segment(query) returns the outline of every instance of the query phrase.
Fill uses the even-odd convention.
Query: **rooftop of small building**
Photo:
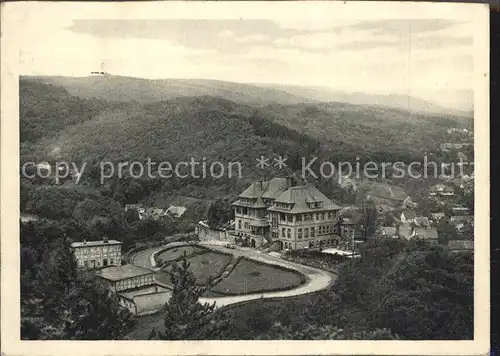
[[[106,267],[101,269],[96,272],[98,276],[107,280],[113,281],[117,281],[145,275],[154,274],[155,272],[151,270],[141,267],[134,265],[126,264],[128,265]]]
[[[315,187],[309,184],[291,187],[281,194],[275,201],[275,203],[292,204],[291,209],[284,209],[277,206],[273,206],[268,210],[280,211],[284,211],[292,213],[297,213],[326,210],[338,210],[341,208],[327,197]],[[311,208],[308,204],[317,202],[321,203],[320,207]]]
[[[123,243],[122,242],[115,240],[100,240],[96,241],[89,241],[75,242],[71,244],[72,249],[73,248],[88,247],[103,246],[116,245],[120,245]]]

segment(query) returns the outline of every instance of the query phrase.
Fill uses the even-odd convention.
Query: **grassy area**
[[[210,278],[215,278],[221,275],[225,268],[229,263],[232,259],[232,256],[220,253],[210,251],[205,253],[195,255],[187,259],[190,264],[189,270],[193,273],[199,285],[203,285],[207,284]],[[170,272],[171,270],[171,266],[167,266],[163,271]]]
[[[207,250],[203,248],[195,245],[188,245],[184,246],[180,246],[171,248],[164,251],[156,256],[164,262],[168,262],[177,260],[177,259],[181,258],[185,251],[188,256],[199,252],[205,251]]]
[[[298,273],[293,271],[265,264],[242,258],[238,263],[232,273],[211,289],[213,292],[228,295],[236,295],[247,294],[266,291],[284,290],[299,286],[305,282],[304,277]]]

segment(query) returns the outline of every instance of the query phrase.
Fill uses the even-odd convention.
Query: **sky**
[[[472,105],[473,73],[473,50],[472,23],[443,19],[311,20],[307,21],[284,19],[157,19],[61,19],[43,24],[27,19],[24,24],[19,58],[21,74],[86,76],[92,71],[103,70],[111,74],[147,78],[193,78],[214,79],[248,83],[290,84],[317,87],[326,87],[347,92],[413,95],[447,107],[468,110]]]

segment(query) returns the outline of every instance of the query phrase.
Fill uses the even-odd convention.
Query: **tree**
[[[164,332],[153,330],[149,338],[156,338],[164,340],[186,340],[209,339],[218,339],[228,323],[222,318],[218,318],[214,315],[215,303],[211,305],[207,303],[201,304],[198,300],[200,296],[204,293],[205,289],[196,285],[196,280],[193,274],[189,270],[190,263],[188,262],[186,253],[184,253],[180,267],[175,264],[172,267],[172,283],[174,286],[171,299],[166,304],[163,310],[165,314],[164,323]]]
[[[360,226],[362,235],[364,239],[372,237],[376,233],[378,225],[378,213],[375,205],[371,202],[364,201],[362,202],[359,210],[359,214],[355,220],[357,225]]]
[[[438,234],[438,240],[439,244],[444,245],[445,245],[451,240],[456,240],[458,236],[458,233],[456,228],[452,225],[449,223],[448,219],[444,218],[439,221],[437,227],[436,227]]]
[[[208,222],[209,226],[217,226],[225,223],[232,219],[233,215],[233,210],[231,205],[229,201],[220,199],[218,199],[211,204],[208,210],[207,214]]]

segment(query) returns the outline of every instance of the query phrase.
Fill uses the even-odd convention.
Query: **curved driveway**
[[[292,289],[284,291],[257,293],[234,296],[199,298],[199,302],[216,303],[216,307],[220,307],[236,303],[264,298],[282,298],[291,297],[316,292],[326,288],[332,284],[336,279],[336,275],[319,269],[280,259],[259,251],[251,249],[227,249],[221,246],[207,243],[200,243],[204,246],[213,250],[217,250],[235,255],[240,255],[258,261],[285,267],[295,270],[307,276],[307,283]],[[163,246],[146,249],[135,254],[131,259],[132,263],[141,267],[150,269],[154,269],[151,258],[152,254],[164,248],[185,243],[171,243]]]

